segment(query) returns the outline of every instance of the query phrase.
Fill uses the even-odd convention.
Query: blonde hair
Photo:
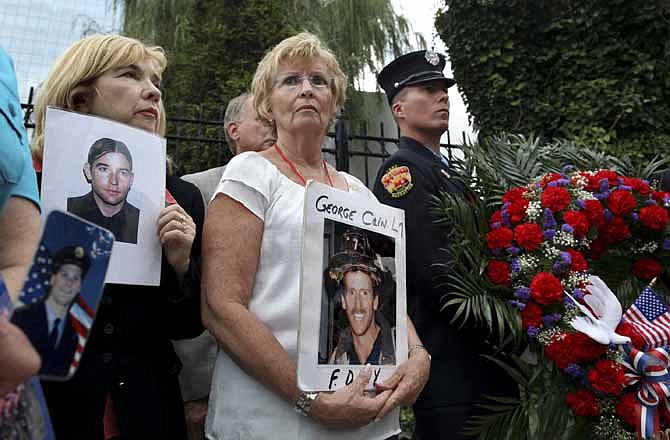
[[[72,100],[72,91],[79,86],[89,87],[101,75],[109,70],[128,66],[148,58],[154,61],[156,72],[160,77],[165,69],[167,62],[163,49],[159,47],[150,47],[135,39],[117,35],[92,35],[75,43],[57,59],[46,80],[40,87],[35,107],[35,128],[31,145],[34,160],[41,161],[43,152],[46,108],[52,106],[68,109],[75,109]],[[161,100],[157,133],[164,136],[166,127],[166,118],[164,108]]]
[[[257,114],[262,118],[269,121],[273,121],[270,100],[271,93],[275,84],[277,74],[280,64],[296,61],[322,61],[333,77],[330,87],[338,110],[343,106],[346,96],[346,76],[342,71],[333,53],[325,47],[317,37],[310,33],[304,32],[285,39],[268,52],[260,62],[254,75],[251,87],[251,93],[253,97],[253,104]]]

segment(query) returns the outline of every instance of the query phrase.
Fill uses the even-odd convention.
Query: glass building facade
[[[21,101],[26,103],[31,86],[37,88],[41,82],[45,80],[51,67],[58,56],[64,52],[71,44],[89,34],[96,33],[118,33],[122,23],[120,7],[115,11],[112,6],[114,0],[0,0],[0,45],[13,59],[17,74]]]

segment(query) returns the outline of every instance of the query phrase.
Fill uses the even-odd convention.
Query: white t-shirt
[[[297,334],[299,322],[299,297],[301,234],[303,221],[303,204],[305,189],[285,176],[270,162],[255,152],[247,152],[236,156],[230,161],[213,196],[221,192],[241,203],[264,223],[259,261],[248,309],[267,326],[292,359],[297,360]],[[215,366],[206,425],[206,437],[211,440],[246,439],[297,440],[367,440],[384,439],[399,432],[399,410],[394,410],[383,420],[356,430],[331,430],[307,417],[297,414],[290,404],[248,375],[220,348]],[[340,173],[346,178],[350,191],[363,193],[374,199],[374,195],[358,179],[345,173]]]

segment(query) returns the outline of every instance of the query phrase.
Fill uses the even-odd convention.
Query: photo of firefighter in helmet
[[[373,233],[357,228],[348,228],[341,236],[340,250],[331,257],[326,272],[326,288],[329,292],[336,310],[333,334],[333,347],[328,358],[327,364],[354,365],[395,365],[395,308],[388,305],[396,303],[388,300],[395,294],[395,283],[390,272],[384,265],[380,256],[374,252],[368,235]]]

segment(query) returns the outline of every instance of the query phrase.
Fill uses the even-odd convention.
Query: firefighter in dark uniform
[[[483,400],[482,394],[499,396],[516,394],[516,385],[502,370],[480,356],[487,351],[482,331],[450,325],[451,314],[449,309],[441,311],[444,301],[442,297],[449,289],[436,287],[436,277],[451,260],[447,251],[449,244],[446,228],[437,225],[431,209],[432,198],[442,192],[463,193],[463,184],[454,177],[447,160],[440,153],[439,144],[441,135],[448,129],[449,106],[448,89],[455,81],[442,75],[446,60],[443,55],[430,51],[418,51],[401,56],[385,67],[379,74],[378,82],[385,91],[394,117],[400,128],[399,149],[385,161],[376,178],[374,192],[380,202],[405,210],[406,224],[407,303],[409,315],[416,327],[418,334],[432,356],[430,379],[414,406],[416,421],[415,438],[420,440],[459,439],[466,420],[476,409],[475,404]]]

